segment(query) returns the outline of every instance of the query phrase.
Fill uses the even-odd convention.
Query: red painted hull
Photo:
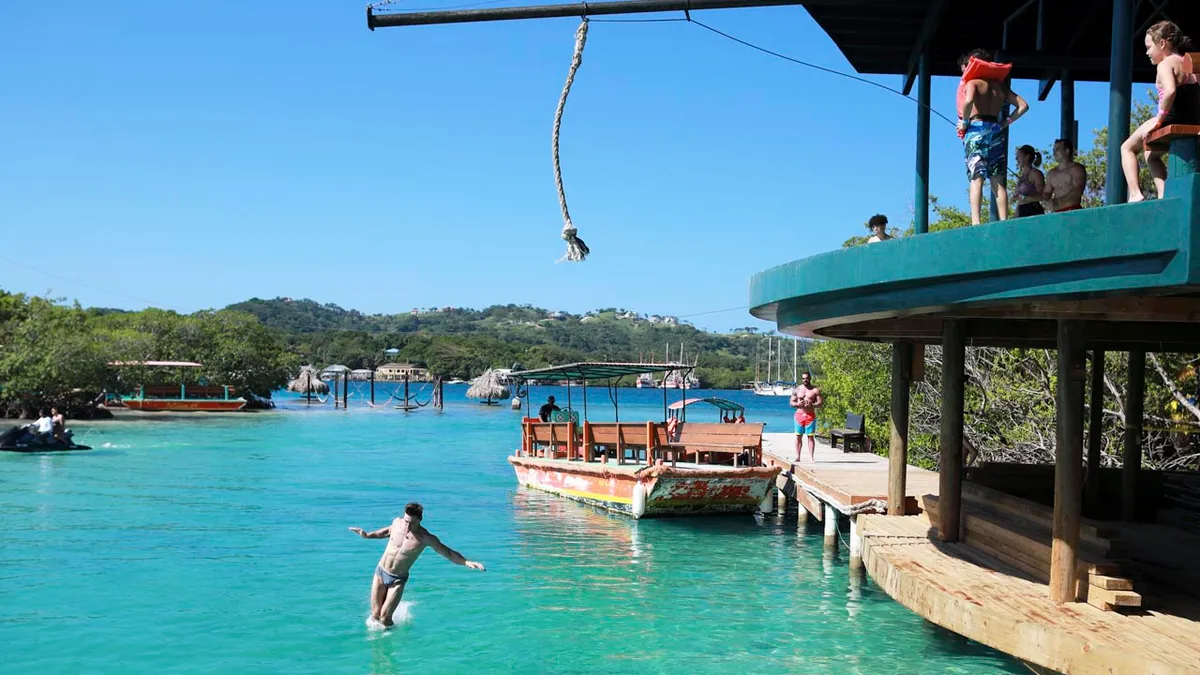
[[[123,404],[129,409],[153,412],[189,412],[193,411],[210,412],[235,411],[241,410],[247,402],[242,399],[225,400],[221,399],[172,400],[168,399],[123,399]]]
[[[732,467],[672,468],[668,466],[616,468],[610,465],[516,457],[508,457],[521,484],[637,518],[694,515],[754,513],[774,485],[779,469],[766,467],[744,468],[737,469]],[[638,514],[635,488],[639,484],[645,496],[642,512]]]

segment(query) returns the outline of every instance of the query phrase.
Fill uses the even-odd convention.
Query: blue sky
[[[899,224],[912,218],[916,105],[896,95],[760,54],[687,23],[594,23],[562,127],[562,165],[572,218],[594,253],[585,264],[555,263],[564,252],[550,156],[550,125],[571,57],[577,19],[560,19],[367,30],[362,0],[171,3],[124,0],[113,3],[7,3],[0,21],[0,65],[5,103],[0,108],[0,231],[8,245],[0,254],[0,289],[74,298],[87,305],[140,309],[150,303],[187,312],[257,297],[307,297],[369,312],[400,312],[416,306],[472,306],[516,302],[575,312],[609,306],[681,316],[746,305],[748,277],[768,267],[837,247],[877,211]],[[697,12],[700,20],[769,49],[845,71],[848,63],[802,7]],[[944,203],[965,204],[961,146],[949,124],[933,118],[932,190]],[[1048,147],[1058,132],[1057,92],[1038,104],[1035,82],[1016,83],[1034,108],[1014,129],[1013,142]],[[1107,117],[1107,84],[1079,84],[1076,111],[1085,148]],[[741,310],[693,316],[692,321],[711,330],[762,324]],[[955,79],[934,78],[934,108],[952,117]],[[401,8],[452,6],[455,0],[412,0]],[[875,79],[898,88],[897,76]]]

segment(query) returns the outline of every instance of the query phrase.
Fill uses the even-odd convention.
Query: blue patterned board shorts
[[[985,120],[973,120],[969,124],[964,137],[964,150],[968,179],[1002,177],[1006,176],[1006,162],[1007,130],[997,122]]]

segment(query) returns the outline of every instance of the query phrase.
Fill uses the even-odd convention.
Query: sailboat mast
[[[793,352],[793,384],[795,385],[799,382],[798,377],[798,340],[793,337],[793,343],[794,347]]]

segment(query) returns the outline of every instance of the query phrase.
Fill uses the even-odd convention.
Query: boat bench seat
[[[694,455],[696,462],[700,463],[701,453],[733,455],[734,465],[737,465],[738,456],[748,452],[747,463],[753,467],[761,463],[762,434],[765,423],[741,424],[703,423],[685,423],[680,424],[676,439],[661,445],[657,450],[661,457],[669,453],[673,465],[680,456]]]
[[[1200,138],[1200,125],[1187,125],[1178,124],[1162,127],[1155,130],[1146,136],[1146,145],[1152,149],[1166,151],[1173,140]]]

